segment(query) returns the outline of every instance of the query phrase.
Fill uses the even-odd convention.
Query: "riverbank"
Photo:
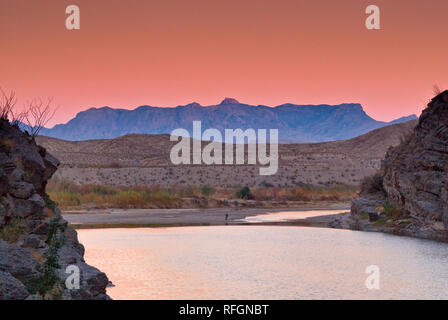
[[[385,233],[400,236],[404,236],[440,242],[448,242],[448,232],[442,222],[428,220],[423,222],[415,217],[408,216],[401,219],[392,219],[384,216],[384,214],[380,215],[378,220],[370,221],[368,215],[353,216],[350,212],[345,214],[337,215],[330,219],[327,225],[329,228],[350,230],[370,232]]]
[[[400,236],[405,236],[442,242],[448,242],[448,237],[444,236],[438,224],[423,227],[418,222],[407,219],[402,221],[381,221],[369,222],[368,216],[355,218],[349,213],[350,207],[348,203],[333,203],[331,204],[311,204],[288,208],[245,208],[173,209],[112,209],[67,211],[62,214],[74,229],[142,228],[159,228],[197,226],[253,225],[278,226],[302,226],[384,233]]]
[[[75,229],[116,228],[161,227],[190,226],[212,226],[246,224],[250,224],[255,222],[246,219],[253,217],[263,216],[275,213],[283,213],[290,217],[281,221],[274,219],[257,221],[254,223],[265,224],[281,224],[304,223],[308,222],[317,225],[321,224],[326,226],[329,222],[333,220],[337,214],[349,211],[349,205],[346,203],[334,203],[325,205],[311,204],[300,206],[293,208],[257,208],[231,209],[227,208],[205,209],[109,209],[90,211],[69,211],[63,212],[63,216]],[[293,212],[298,214],[291,215]]]

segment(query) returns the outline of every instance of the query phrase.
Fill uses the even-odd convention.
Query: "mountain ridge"
[[[170,134],[174,129],[183,128],[191,133],[193,121],[197,120],[202,122],[204,130],[208,128],[216,128],[222,132],[226,129],[278,129],[280,143],[320,142],[350,139],[381,127],[391,124],[401,123],[418,118],[414,115],[400,118],[390,122],[377,121],[369,116],[364,110],[361,104],[355,103],[347,103],[336,105],[299,105],[288,103],[272,107],[261,105],[256,106],[242,103],[232,98],[225,98],[219,105],[201,106],[198,102],[172,107],[163,107],[144,105],[131,110],[127,109],[117,109],[106,106],[99,108],[91,108],[80,112],[72,119],[66,123],[56,125],[52,128],[42,128],[41,135],[72,141],[77,141],[97,139],[110,139],[129,134]]]

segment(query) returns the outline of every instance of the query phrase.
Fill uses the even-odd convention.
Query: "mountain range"
[[[203,106],[197,103],[174,107],[163,107],[141,106],[133,110],[121,109],[114,109],[109,107],[93,108],[78,113],[75,118],[64,124],[59,124],[51,128],[43,128],[40,134],[46,136],[73,141],[100,139],[110,139],[129,134],[169,134],[175,129],[182,128],[192,132],[192,122],[198,120],[202,122],[202,130],[213,128],[220,130],[223,134],[224,129],[279,129],[279,142],[286,143],[319,142],[342,140],[353,138],[378,128],[417,119],[416,115],[407,116],[390,122],[378,121],[367,115],[360,104],[320,105],[305,105],[285,104],[273,107],[261,105],[255,106],[241,103],[231,98],[226,98],[219,105]]]

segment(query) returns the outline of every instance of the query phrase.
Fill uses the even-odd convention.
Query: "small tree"
[[[26,111],[24,115],[24,118],[30,134],[33,138],[37,136],[44,126],[53,118],[56,111],[52,106],[52,98],[48,98],[46,102],[39,98],[37,98],[30,101],[26,106]]]
[[[1,87],[0,89],[0,119],[9,120],[13,120],[14,111],[13,111],[17,102],[17,99],[14,91],[11,91],[8,95]]]
[[[252,199],[252,195],[250,190],[249,187],[246,186],[241,189],[237,191],[236,196],[241,199],[247,200]]]
[[[213,189],[211,187],[207,186],[202,186],[201,188],[201,192],[203,196],[209,196],[213,193]]]

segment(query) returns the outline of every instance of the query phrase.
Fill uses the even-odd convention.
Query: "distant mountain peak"
[[[241,103],[237,100],[233,98],[229,98],[227,97],[219,104],[222,105],[234,105],[239,104]]]
[[[201,104],[200,104],[196,102],[193,102],[185,106],[190,107],[201,107]]]
[[[409,121],[418,119],[418,116],[414,114],[411,115],[402,117],[392,121],[389,123],[392,124],[403,123]]]

